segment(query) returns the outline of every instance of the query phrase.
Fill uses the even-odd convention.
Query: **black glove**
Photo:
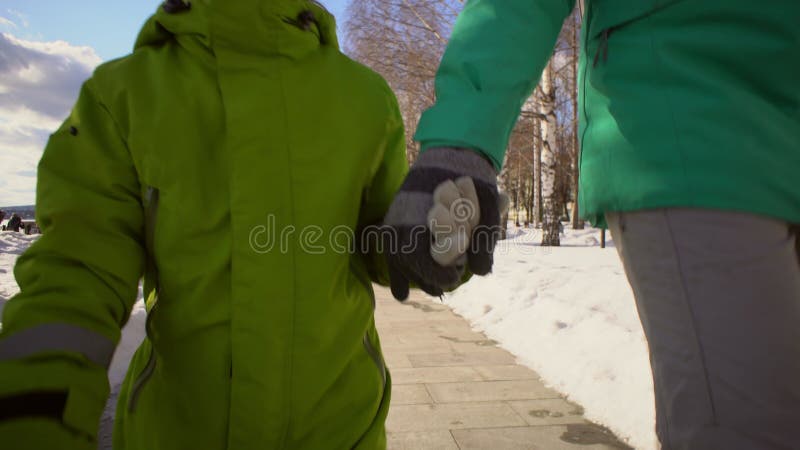
[[[392,241],[385,244],[392,293],[395,298],[402,301],[408,297],[410,281],[430,295],[438,296],[458,285],[464,274],[465,268],[463,259],[458,259],[447,267],[437,263],[432,254],[436,254],[437,241],[431,228],[431,223],[438,214],[433,213],[435,190],[439,199],[446,185],[454,185],[464,193],[465,177],[471,178],[474,191],[457,202],[459,208],[466,208],[466,212],[461,215],[453,203],[453,215],[462,217],[464,223],[478,223],[475,227],[467,226],[468,235],[466,253],[466,263],[473,274],[484,275],[492,270],[494,247],[500,235],[500,209],[495,170],[489,161],[473,150],[456,148],[432,148],[419,155],[385,216],[384,224]],[[470,205],[470,198],[477,198],[478,205]],[[477,220],[469,214],[477,213]]]

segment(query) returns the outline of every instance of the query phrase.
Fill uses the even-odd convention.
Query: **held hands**
[[[432,233],[430,253],[435,262],[442,266],[465,266],[467,258],[466,253],[473,230],[478,227],[480,218],[477,194],[472,178],[464,176],[454,180],[447,180],[439,184],[433,192],[433,206],[428,213],[428,226]]]
[[[408,297],[410,282],[431,295],[442,295],[444,291],[454,288],[459,284],[467,267],[473,274],[484,275],[492,270],[494,247],[500,235],[501,196],[497,192],[496,173],[492,165],[477,152],[465,148],[431,148],[420,155],[410,171],[384,219],[384,224],[392,233],[386,251],[392,293],[395,298],[402,301]]]

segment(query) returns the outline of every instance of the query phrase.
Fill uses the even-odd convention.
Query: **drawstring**
[[[606,63],[608,56],[608,41],[610,36],[613,31],[613,28],[607,28],[602,31],[601,40],[596,52],[593,63],[593,67],[597,67],[598,60],[602,50],[603,56],[603,62]]]
[[[296,20],[297,24],[301,28],[305,31],[309,31],[311,28],[312,23],[318,27],[320,27],[312,11],[308,10],[303,10],[298,16]]]
[[[191,3],[180,0],[166,0],[162,3],[162,7],[165,12],[169,14],[174,14],[190,10],[191,8]]]
[[[326,43],[321,31],[322,29],[319,23],[311,10],[304,10],[298,14],[297,18],[293,19],[288,18],[284,18],[284,22],[285,22],[305,31],[311,31],[311,24],[315,25],[317,30],[316,34],[321,44],[325,44]]]

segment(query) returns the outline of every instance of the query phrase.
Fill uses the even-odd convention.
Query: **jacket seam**
[[[93,87],[94,83],[92,78],[86,84],[86,88],[92,95],[94,97],[94,101],[97,105],[108,117],[114,126],[117,136],[127,152],[132,164],[135,169],[135,164],[133,164],[133,156],[128,144],[127,140],[122,132],[122,129],[119,123],[112,113],[100,94],[98,90]],[[138,172],[137,177],[138,179]]]
[[[678,250],[672,223],[669,216],[669,210],[664,209],[660,211],[663,215],[667,230],[670,244],[674,254],[676,266],[680,280],[681,291],[690,317],[693,337],[696,343],[703,372],[709,404],[711,409],[712,425],[718,427],[716,409],[713,398],[714,398],[706,361],[706,354],[702,343],[699,337],[699,332],[697,322],[694,311],[692,307],[683,264]]]
[[[234,268],[236,257],[234,227],[235,218],[233,212],[233,195],[232,180],[229,179],[227,185],[228,193],[227,197],[228,205],[229,231],[231,242],[228,254],[230,269],[227,289],[229,293],[228,312],[228,328],[227,339],[229,358],[228,402],[226,415],[227,425],[225,429],[225,448],[230,449],[231,445],[234,409],[234,386],[238,383],[234,378],[234,348],[233,339],[235,318],[234,320],[236,294],[234,290],[234,276],[236,272]],[[229,113],[223,91],[219,59],[215,56],[213,60],[213,84],[219,97],[223,123],[227,126]],[[225,162],[230,177],[234,172],[233,162],[226,157]],[[220,147],[224,150],[228,150],[229,144],[226,139]],[[211,25],[209,24],[208,38],[211,42]]]
[[[90,78],[85,84],[88,93],[92,95],[92,101],[108,118],[112,123],[119,142],[125,150],[127,154],[130,167],[136,175],[138,198],[139,203],[143,206],[141,175],[134,159],[133,154],[118,122],[105,102],[99,92],[94,86],[95,83],[94,78]],[[131,313],[124,298],[117,296],[123,307],[127,312],[126,316]],[[144,264],[142,262],[139,272],[139,278],[143,275]],[[142,241],[145,237],[140,234],[138,243],[142,248]],[[123,325],[115,321],[115,324],[121,329]],[[109,283],[103,280],[103,284],[108,287]]]
[[[293,271],[292,280],[292,293],[291,297],[292,303],[291,336],[288,366],[286,369],[288,386],[286,392],[288,399],[286,407],[286,421],[284,431],[279,448],[286,448],[288,438],[292,422],[293,391],[294,387],[293,378],[295,351],[297,304],[297,275],[296,248],[292,244],[291,263]],[[286,137],[285,153],[287,166],[288,186],[290,202],[289,208],[291,223],[295,223],[294,196],[293,182],[294,183],[291,160],[291,148],[292,148],[286,90],[282,64],[279,60],[276,64],[277,77],[280,83],[281,102],[284,120],[284,130]]]

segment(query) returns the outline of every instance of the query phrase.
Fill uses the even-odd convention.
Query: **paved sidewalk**
[[[418,293],[413,293],[408,301],[402,304],[394,300],[388,290],[377,288],[376,293],[377,305],[376,320],[387,365],[391,371],[393,386],[392,402],[387,423],[389,449],[538,449],[549,450],[572,449],[630,449],[608,431],[583,419],[582,408],[565,400],[556,392],[545,387],[535,372],[516,364],[514,357],[480,333],[472,331],[467,321],[451,312],[449,308]]]

